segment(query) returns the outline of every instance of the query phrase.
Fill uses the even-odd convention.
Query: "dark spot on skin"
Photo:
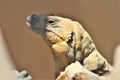
[[[81,35],[80,38],[81,41],[83,39],[83,35]]]
[[[91,71],[99,75],[100,76],[101,76],[105,73],[109,71],[104,71],[103,69],[105,66],[105,62],[102,64],[97,66],[100,66],[98,69],[94,70]]]
[[[76,80],[74,76],[72,79],[72,80]]]
[[[72,44],[73,40],[74,33],[71,33],[71,37],[67,42],[70,47],[72,47],[71,42]]]

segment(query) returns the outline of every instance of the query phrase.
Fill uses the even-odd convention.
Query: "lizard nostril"
[[[35,19],[39,16],[37,14],[33,14],[31,17],[31,19]]]
[[[28,23],[33,24],[37,22],[39,18],[40,17],[36,14],[31,15],[33,16],[28,16],[26,19]]]

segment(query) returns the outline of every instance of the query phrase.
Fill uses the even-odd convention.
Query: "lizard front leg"
[[[92,71],[97,74],[102,75],[106,72],[112,71],[111,70],[112,68],[110,64],[109,66],[109,63],[101,56],[97,50],[94,50],[89,56],[84,59],[83,64],[84,67],[89,70]]]

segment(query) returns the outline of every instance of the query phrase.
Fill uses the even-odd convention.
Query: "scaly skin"
[[[112,69],[111,65],[107,62],[105,58],[104,59],[100,53],[99,53],[94,44],[93,41],[90,36],[85,30],[82,25],[78,22],[77,21],[73,21],[70,19],[61,17],[51,14],[34,14],[34,15],[27,17],[27,22],[28,28],[37,33],[41,35],[43,38],[48,44],[51,48],[52,49],[55,63],[55,77],[57,77],[60,73],[60,72],[64,70],[66,66],[73,62],[77,60],[78,61],[87,69],[94,72],[94,73],[102,75],[103,74],[106,72],[111,70]]]

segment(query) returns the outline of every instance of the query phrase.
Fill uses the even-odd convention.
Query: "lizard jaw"
[[[45,36],[47,36],[47,39],[45,39],[49,42],[50,40],[50,43],[55,44],[60,42],[64,42],[63,41],[67,43],[69,45],[71,45],[73,42],[74,34],[75,33],[71,32],[65,36],[63,38],[63,36],[56,33],[50,30],[47,30]],[[64,34],[63,33],[63,35],[64,35]]]
[[[62,41],[68,42],[72,42],[73,40],[74,33],[72,32],[66,33],[68,34],[62,33],[64,34],[58,34],[53,31],[49,30],[46,31],[49,32],[60,38]]]
[[[53,32],[48,30],[47,30],[44,36],[47,36],[45,37],[48,43],[57,44],[55,43],[63,41],[60,37]]]

